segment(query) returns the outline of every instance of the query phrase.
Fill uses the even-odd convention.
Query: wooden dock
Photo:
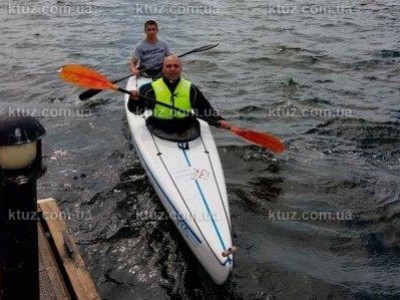
[[[38,210],[41,217],[38,226],[39,258],[40,294],[40,299],[101,299],[98,293],[75,243],[73,236],[69,233],[65,222],[54,198],[43,199],[38,201]]]

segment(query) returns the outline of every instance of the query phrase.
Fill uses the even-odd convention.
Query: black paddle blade
[[[83,92],[79,95],[79,99],[83,101],[88,99],[96,95],[102,91],[103,90],[88,89],[90,90],[87,90]]]
[[[192,51],[195,52],[200,52],[204,51],[209,50],[218,46],[220,44],[218,43],[214,44],[213,44],[197,48],[194,50]]]
[[[212,44],[204,46],[197,48],[185,53],[178,56],[180,58],[192,53],[200,52],[209,50],[218,46],[220,44],[218,43],[216,44]]]

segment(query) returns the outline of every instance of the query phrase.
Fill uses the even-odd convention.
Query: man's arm
[[[129,68],[132,74],[138,77],[140,72],[137,68],[137,63],[138,65],[140,56],[140,51],[141,43],[139,42],[135,47],[134,51],[133,52],[132,57],[129,63]]]
[[[129,68],[131,72],[131,73],[137,77],[139,75],[139,71],[136,67],[139,61],[139,59],[137,58],[132,58],[129,63]]]
[[[196,115],[201,117],[205,117],[218,121],[223,119],[211,105],[208,100],[204,97],[203,93],[195,86],[192,83],[190,94],[192,107],[195,112]]]
[[[140,95],[139,94],[136,98],[132,95],[129,99],[128,104],[128,110],[135,114],[142,114],[146,108],[149,109],[153,109],[155,105],[153,104],[155,103],[147,103],[146,99],[140,96],[141,95],[143,95],[150,98],[155,99],[155,94],[153,89],[151,83],[148,83],[140,87],[139,92]]]
[[[204,96],[199,89],[192,84],[191,89],[191,99],[192,107],[195,112],[196,115],[200,117],[205,117],[213,120],[218,122],[218,127],[229,129],[233,126],[216,112],[216,111],[211,105],[207,99]]]
[[[165,56],[169,56],[172,55],[172,54],[167,43],[165,43]]]

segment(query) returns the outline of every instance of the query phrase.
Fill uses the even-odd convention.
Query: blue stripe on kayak
[[[225,262],[221,264],[224,266],[227,264],[232,264],[233,262],[233,261],[229,256],[225,261]]]
[[[185,150],[183,149],[182,149],[187,163],[190,168],[191,166],[191,164],[187,154]]]
[[[199,183],[197,179],[195,179],[195,181],[197,188],[206,207],[208,213],[211,220],[222,247],[225,251],[226,248],[220,233],[213,217],[206,198]],[[185,149],[182,149],[184,155],[189,167],[191,167],[191,164],[188,156]]]
[[[181,215],[173,204],[171,200],[169,199],[164,191],[158,183],[154,176],[150,170],[143,157],[138,149],[134,140],[133,138],[132,140],[135,145],[136,150],[138,154],[141,158],[141,161],[145,164],[146,168],[153,180],[157,185],[160,190],[164,195],[167,200],[175,212],[180,222],[184,223],[184,224],[189,231],[199,244],[203,243],[202,242],[200,239],[190,227],[182,217]]]
[[[203,201],[207,209],[207,211],[211,219],[215,230],[220,242],[223,249],[225,250],[226,248],[221,235],[218,229],[214,219],[213,217],[206,198],[204,194],[198,181],[199,180],[195,180],[196,185]]]

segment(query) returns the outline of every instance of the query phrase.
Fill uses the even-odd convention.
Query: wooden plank
[[[47,276],[41,276],[41,279],[47,282],[41,282],[41,287],[49,286],[51,289],[51,299],[64,300],[71,299],[69,295],[61,274],[58,269],[57,264],[54,257],[47,239],[44,232],[43,226],[38,222],[38,238],[40,261],[42,262],[44,269],[38,272],[45,272]],[[46,292],[50,294],[50,291]]]
[[[38,204],[43,213],[43,217],[46,222],[64,266],[72,287],[78,299],[101,299],[98,293],[82,258],[78,252],[74,238],[68,234],[68,230],[61,213],[54,199],[50,198],[38,201]],[[65,250],[64,239],[69,240],[67,244],[74,249],[73,253],[69,255]]]

